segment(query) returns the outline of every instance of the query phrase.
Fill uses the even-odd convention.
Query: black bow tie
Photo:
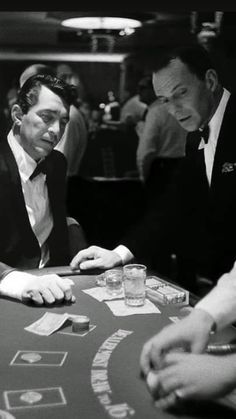
[[[210,126],[206,125],[203,130],[199,130],[201,138],[204,140],[205,144],[209,143],[208,142],[209,136],[209,127]]]
[[[37,165],[35,169],[31,175],[29,179],[32,180],[41,173],[42,173],[46,174],[47,172],[47,162],[45,158],[44,160],[43,160],[39,163]]]

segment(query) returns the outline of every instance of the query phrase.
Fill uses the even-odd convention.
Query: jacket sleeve
[[[9,273],[15,270],[16,269],[12,267],[1,262],[0,263],[0,283],[2,279]]]

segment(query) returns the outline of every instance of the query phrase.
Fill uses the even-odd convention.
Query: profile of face
[[[18,134],[19,142],[26,152],[36,161],[50,154],[53,149],[57,144],[64,133],[65,127],[69,119],[69,109],[59,96],[42,84],[38,99],[36,104],[29,108],[28,112],[24,114],[18,104],[15,104],[12,109],[12,117],[15,124],[18,127],[19,135]]]
[[[168,112],[174,116],[182,127],[187,131],[195,131],[209,121],[212,115],[215,104],[214,93],[218,84],[218,80],[216,72],[212,69],[207,70],[204,80],[201,80],[197,75],[190,71],[187,65],[178,58],[175,58],[165,67],[153,74],[153,84],[156,95],[160,102],[164,104],[167,108]]]

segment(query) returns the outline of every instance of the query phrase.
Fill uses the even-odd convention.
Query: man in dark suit
[[[38,304],[49,303],[64,299],[70,301],[74,299],[71,289],[71,281],[54,275],[36,277],[21,270],[47,266],[67,265],[69,261],[69,250],[68,229],[66,220],[65,197],[65,186],[66,164],[64,156],[59,152],[53,150],[63,133],[69,118],[69,107],[72,100],[71,88],[61,80],[49,75],[37,75],[28,79],[20,90],[16,104],[12,108],[13,126],[6,140],[0,143],[0,229],[1,233],[0,248],[0,295],[13,297],[21,300],[30,299]]]
[[[196,292],[195,285],[204,281],[211,287],[221,274],[231,269],[236,256],[236,243],[234,238],[236,231],[235,215],[236,207],[236,144],[234,140],[235,116],[235,98],[220,83],[217,72],[206,50],[198,46],[175,49],[159,60],[153,74],[154,89],[158,99],[178,121],[182,127],[190,133],[187,139],[186,157],[179,177],[175,182],[172,193],[168,193],[167,201],[163,200],[166,210],[154,213],[141,225],[121,242],[122,244],[112,251],[95,247],[89,248],[79,253],[72,262],[72,267],[79,266],[83,269],[95,267],[112,267],[122,262],[126,263],[134,257],[144,262],[150,253],[155,253],[158,260],[158,248],[168,247],[176,254],[179,265],[179,280],[189,288]],[[208,138],[204,135],[208,130]]]

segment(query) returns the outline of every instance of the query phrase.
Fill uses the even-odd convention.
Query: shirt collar
[[[216,147],[219,134],[223,119],[226,106],[230,96],[230,92],[227,89],[223,88],[223,94],[220,101],[218,106],[214,114],[209,123],[209,137],[207,146],[203,140],[200,143],[198,149],[206,148],[209,143],[215,147]]]
[[[218,106],[215,113],[214,114],[209,123],[210,133],[209,137],[209,141],[214,143],[216,144],[217,142],[224,115],[225,109],[230,96],[230,92],[226,89],[224,87],[222,97]]]
[[[19,143],[14,135],[12,130],[11,130],[8,135],[7,139],[10,147],[14,156],[19,170],[20,176],[25,183],[28,180],[35,169],[37,165],[36,161],[27,153],[25,151],[21,145]]]

